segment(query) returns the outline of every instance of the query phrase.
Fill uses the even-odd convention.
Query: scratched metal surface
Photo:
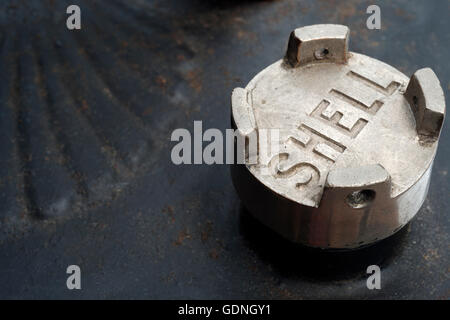
[[[371,31],[365,28],[367,1],[139,1],[17,1],[7,0],[0,3],[0,243],[0,298],[236,298],[300,299],[317,298],[405,298],[450,299],[449,233],[449,182],[450,130],[447,118],[435,163],[428,197],[415,220],[395,236],[374,246],[356,252],[328,253],[310,250],[287,243],[252,219],[242,207],[231,183],[228,166],[175,166],[170,161],[170,133],[179,126],[192,130],[194,120],[203,120],[204,128],[229,128],[231,88],[245,85],[257,72],[283,55],[289,33],[295,27],[318,23],[343,23],[351,28],[351,50],[367,54],[395,66],[409,76],[420,67],[429,66],[437,72],[449,103],[450,71],[447,54],[450,48],[449,1],[413,1],[379,2],[382,12],[382,31]],[[71,32],[65,28],[65,9],[70,4],[78,4],[82,11],[82,31]],[[382,268],[382,290],[370,291],[366,288],[365,267],[378,263]],[[82,291],[66,290],[66,267],[72,264],[80,265],[82,272]]]

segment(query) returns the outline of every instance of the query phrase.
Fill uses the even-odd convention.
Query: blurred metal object
[[[349,28],[341,25],[314,25],[296,29],[291,33],[285,58],[274,63],[255,76],[244,89],[238,88],[233,91],[232,104],[232,122],[243,137],[249,138],[256,133],[258,145],[255,164],[232,165],[233,182],[245,206],[256,218],[288,239],[309,246],[324,248],[356,248],[386,238],[399,230],[412,219],[420,208],[427,194],[432,166],[445,113],[445,100],[439,81],[431,69],[419,69],[410,79],[398,70],[382,62],[364,55],[348,51]]]

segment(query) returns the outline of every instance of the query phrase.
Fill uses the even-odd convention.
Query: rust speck
[[[196,70],[192,70],[188,72],[187,72],[185,77],[188,82],[190,87],[196,91],[197,93],[201,92],[202,88],[201,78],[200,76],[200,72]]]
[[[84,99],[83,98],[82,103],[81,110],[83,111],[87,111],[89,108],[89,106],[86,100]]]
[[[174,245],[176,246],[180,246],[183,245],[184,241],[187,239],[191,239],[191,236],[187,230],[182,230],[178,235],[177,239],[174,241]]]
[[[209,256],[213,259],[215,259],[215,260],[219,258],[219,254],[218,250],[214,248],[215,249],[213,249],[209,252]]]
[[[153,111],[152,107],[149,107],[145,109],[142,114],[144,116],[146,116],[150,115]]]
[[[175,222],[174,211],[174,210],[173,206],[169,205],[162,210],[163,213],[168,215],[169,217],[169,223],[172,224]],[[179,239],[178,237],[177,241]]]
[[[424,255],[423,254],[423,258],[427,261],[432,261],[436,260],[440,258],[440,256],[437,250],[438,249],[428,249]]]
[[[212,231],[212,223],[211,221],[207,221],[206,225],[201,232],[201,240],[202,242],[206,242],[209,238]]]
[[[410,21],[414,19],[415,19],[415,15],[412,14],[406,11],[401,8],[396,8],[395,10],[395,14],[398,16],[407,20]]]
[[[160,88],[165,89],[167,85],[167,79],[164,77],[160,75],[156,77],[156,83]]]

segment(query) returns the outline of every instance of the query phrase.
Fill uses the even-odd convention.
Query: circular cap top
[[[410,79],[395,68],[370,57],[348,51],[348,27],[339,25],[317,25],[297,29],[291,33],[285,58],[269,66],[252,79],[245,89],[238,88],[233,91],[232,105],[234,122],[241,134],[249,137],[256,132],[258,142],[253,163],[247,162],[248,169],[262,183],[278,194],[304,205],[319,207],[324,186],[333,186],[335,180],[342,184],[372,185],[384,179],[391,182],[391,197],[396,197],[410,188],[430,166],[433,160],[444,115],[445,104],[442,90],[437,78],[431,69],[420,69]],[[368,166],[378,166],[378,170],[361,170]],[[338,170],[346,170],[344,175]]]

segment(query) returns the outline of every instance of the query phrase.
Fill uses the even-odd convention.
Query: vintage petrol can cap
[[[244,140],[245,164],[232,166],[233,182],[242,201],[252,215],[288,239],[309,246],[324,248],[356,248],[388,237],[408,223],[419,210],[427,194],[431,170],[445,113],[445,102],[443,92],[435,73],[428,68],[418,70],[410,78],[391,66],[365,55],[348,51],[349,29],[342,25],[323,24],[298,28],[291,33],[285,57],[264,69],[251,80],[245,88],[236,88],[232,95],[232,123]],[[257,141],[254,149],[248,147],[252,139]]]

